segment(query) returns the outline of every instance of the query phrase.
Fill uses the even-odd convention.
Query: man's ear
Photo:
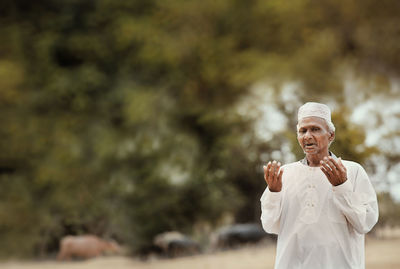
[[[331,132],[330,134],[329,141],[332,142],[333,142],[333,141],[335,138],[335,132]]]

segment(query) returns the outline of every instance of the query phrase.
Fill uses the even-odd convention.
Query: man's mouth
[[[305,143],[305,147],[311,147],[315,145],[314,143]]]

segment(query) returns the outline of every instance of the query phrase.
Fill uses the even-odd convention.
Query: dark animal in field
[[[176,257],[190,255],[194,255],[200,253],[201,251],[200,245],[196,242],[188,237],[178,232],[174,231],[172,232],[168,232],[157,235],[154,239],[154,245],[162,249],[163,254],[169,257]]]
[[[273,239],[272,235],[269,235],[262,229],[260,225],[253,223],[246,224],[238,224],[230,226],[226,226],[220,229],[212,235],[211,242],[211,248],[215,250],[216,249],[221,249],[234,248],[246,244],[252,244],[257,243],[267,238]]]

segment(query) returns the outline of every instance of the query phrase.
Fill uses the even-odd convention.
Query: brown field
[[[241,269],[245,268],[254,269],[273,269],[275,250],[275,246],[256,246],[254,247],[246,247],[241,249],[221,252],[174,259],[166,259],[143,262],[136,259],[125,257],[104,257],[78,262],[66,262],[46,261],[42,262],[28,261],[12,261],[0,263],[0,268],[5,269],[110,269],[175,269],[179,268],[198,269]],[[366,269],[393,269],[400,268],[400,239],[384,240],[378,240],[368,239],[366,246]]]

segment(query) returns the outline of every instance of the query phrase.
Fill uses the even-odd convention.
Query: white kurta
[[[342,161],[347,170],[347,181],[339,186],[333,187],[319,167],[310,167],[300,162],[291,163],[283,166],[282,187],[282,192],[270,192],[267,187],[260,200],[262,211],[261,218],[262,226],[266,232],[278,234],[277,251],[275,263],[275,269],[342,269],[353,268],[361,269],[365,268],[364,240],[364,234],[371,230],[378,220],[378,208],[376,194],[365,171],[359,164],[349,161]]]

